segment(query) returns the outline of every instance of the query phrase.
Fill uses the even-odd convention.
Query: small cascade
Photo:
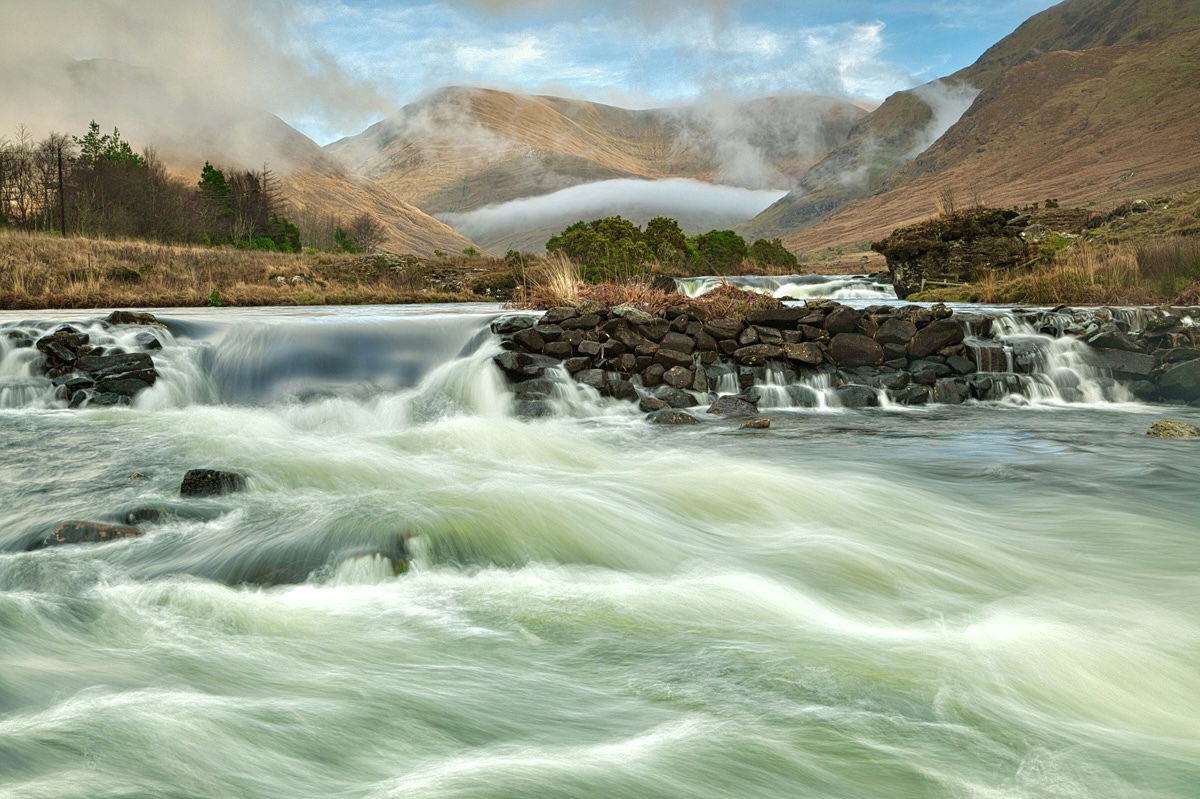
[[[676,278],[677,290],[689,297],[696,298],[712,290],[723,283],[786,300],[831,299],[845,300],[862,299],[895,300],[896,295],[892,286],[875,281],[866,275],[786,275],[782,276],[707,276],[684,278]]]
[[[1048,403],[1082,403],[1093,404],[1130,401],[1133,397],[1124,387],[1088,363],[1088,346],[1065,331],[1076,321],[1071,314],[1048,312],[1026,319],[1011,313],[997,316],[991,322],[992,341],[972,339],[968,342],[981,373],[998,372],[1015,375],[1020,390],[1009,393],[1014,401],[1028,401]],[[1004,359],[1003,369],[997,369],[1000,357]]]

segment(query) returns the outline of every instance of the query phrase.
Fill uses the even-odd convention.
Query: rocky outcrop
[[[931,288],[975,282],[991,272],[1007,270],[1029,262],[1050,233],[1039,234],[1040,225],[1029,225],[1029,217],[1018,215],[1016,211],[980,208],[936,217],[917,224],[899,228],[883,240],[872,244],[872,249],[885,256],[897,296],[902,299],[913,293]]]

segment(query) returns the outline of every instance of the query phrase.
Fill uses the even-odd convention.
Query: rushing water
[[[496,307],[456,308],[173,311],[156,361],[165,376],[130,408],[71,411],[49,407],[35,390],[0,416],[0,796],[7,797],[886,797],[1195,797],[1200,783],[1199,450],[1194,442],[1151,440],[1143,433],[1163,409],[1081,395],[1075,402],[773,411],[770,431],[741,430],[735,422],[652,430],[631,409],[578,393],[559,397],[560,416],[522,422],[488,361],[495,345],[481,332]],[[20,551],[50,525],[68,519],[119,520],[144,507],[160,511],[143,537],[104,545]],[[235,468],[251,476],[247,492],[213,499],[181,499],[178,480],[189,467]],[[400,577],[371,553],[407,536],[413,567]],[[0,379],[37,387],[16,350],[4,350]],[[265,585],[259,577],[281,567],[312,574],[297,585]],[[1012,323],[1014,358],[1034,332]],[[1200,423],[1200,410],[1172,407],[1170,416]]]
[[[897,300],[894,288],[889,284],[879,282],[866,275],[809,275],[763,276],[707,276],[676,279],[677,289],[691,298],[698,297],[719,285],[726,283],[786,300],[802,300],[826,298],[842,301],[851,300]]]

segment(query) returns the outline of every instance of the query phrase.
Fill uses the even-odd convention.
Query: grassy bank
[[[361,256],[327,253],[295,254],[241,250],[234,248],[166,245],[142,241],[69,238],[0,230],[0,309],[288,305],[425,303],[493,300],[497,287],[512,286],[507,265],[495,259],[462,257],[431,261],[392,256]]]

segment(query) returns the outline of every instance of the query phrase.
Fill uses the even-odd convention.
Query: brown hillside
[[[1195,109],[1200,96],[1200,30],[1159,40],[1076,52],[1054,51],[1011,69],[980,96],[970,110],[933,146],[886,181],[880,193],[845,207],[819,226],[784,238],[789,247],[806,250],[880,239],[897,226],[909,224],[934,213],[937,200],[949,193],[961,203],[980,201],[998,208],[1052,197],[1070,205],[1097,204],[1102,207],[1144,195],[1167,193],[1196,185],[1200,178],[1200,166]]]
[[[926,87],[894,94],[853,128],[846,142],[829,154],[804,175],[795,190],[741,228],[747,235],[770,236],[793,234],[817,225],[845,205],[885,189],[896,172],[912,159],[933,116],[927,100],[934,85],[988,89],[1011,68],[1057,50],[1081,50],[1154,40],[1200,28],[1200,4],[1193,0],[1068,0],[1034,16],[988,50],[972,65]],[[817,232],[806,240],[825,241],[842,240],[843,235],[832,228],[828,236]]]
[[[607,178],[693,177],[755,188],[784,187],[842,138],[865,111],[848,101],[812,95],[777,97],[747,103],[638,111],[558,97],[521,95],[487,89],[447,88],[409,106],[358,135],[329,145],[327,150],[349,166],[430,213],[459,212]]]

